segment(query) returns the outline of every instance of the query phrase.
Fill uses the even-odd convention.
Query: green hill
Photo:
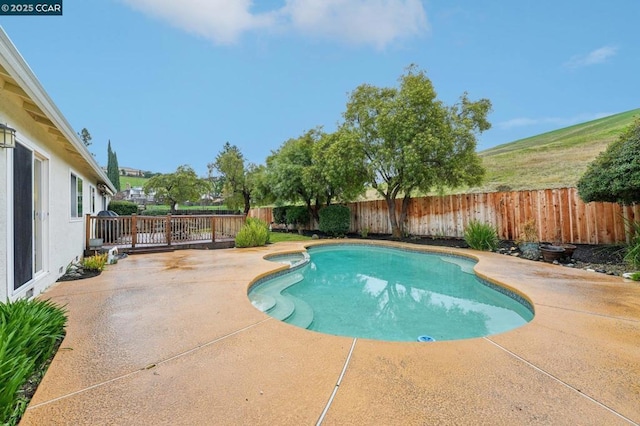
[[[472,192],[504,190],[538,189],[574,186],[586,169],[588,164],[594,160],[600,152],[604,151],[609,143],[617,139],[624,129],[632,123],[634,119],[640,117],[640,108],[630,111],[595,120],[494,147],[479,153],[487,172],[484,185],[472,189]]]

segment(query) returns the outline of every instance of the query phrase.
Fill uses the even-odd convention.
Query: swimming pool
[[[474,261],[463,257],[360,244],[317,245],[308,249],[309,261],[287,271],[259,281],[249,290],[249,297],[255,307],[280,320],[308,329],[330,334],[390,341],[408,341],[455,340],[496,334],[524,325],[533,318],[533,309],[525,299],[505,289],[478,278],[473,271]]]

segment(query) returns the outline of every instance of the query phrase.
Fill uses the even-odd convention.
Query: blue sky
[[[640,65],[637,19],[640,15],[640,1],[588,2],[573,0],[508,1],[332,0],[64,0],[63,16],[3,16],[0,22],[56,104],[77,131],[86,127],[93,136],[92,150],[101,164],[106,164],[107,143],[109,139],[121,165],[159,172],[173,172],[180,164],[189,164],[202,176],[226,141],[238,146],[250,162],[261,163],[285,141],[319,125],[332,132],[341,118],[349,93],[362,83],[393,87],[407,65],[414,63],[427,72],[441,100],[452,105],[465,90],[471,99],[488,98],[493,103],[492,128],[479,137],[479,150],[588,120],[640,107],[638,76]]]

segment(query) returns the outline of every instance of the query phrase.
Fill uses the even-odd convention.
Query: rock
[[[312,237],[312,239],[316,240],[320,238],[319,237],[317,234],[313,234]]]
[[[606,270],[601,268],[594,270],[599,273],[606,273]]]
[[[558,260],[554,260],[552,263],[555,265],[559,265],[560,264]]]
[[[574,268],[576,266],[572,263],[568,263],[568,264],[563,265],[570,268]]]
[[[597,272],[595,270],[590,268],[586,268],[585,270],[591,272]]]
[[[632,275],[638,272],[626,272],[628,273],[624,273],[623,272],[622,277],[626,279],[631,279]]]
[[[520,253],[511,253],[511,256],[518,257],[520,256]]]

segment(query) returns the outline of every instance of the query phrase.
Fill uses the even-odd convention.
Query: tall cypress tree
[[[108,142],[108,153],[107,172],[107,176],[113,184],[117,191],[120,191],[120,183],[119,176],[120,176],[116,153],[111,149],[110,139]]]
[[[113,151],[114,176],[115,180],[116,181],[113,181],[114,184],[118,192],[121,190],[120,181],[120,171],[118,163],[117,155],[115,151]]]

